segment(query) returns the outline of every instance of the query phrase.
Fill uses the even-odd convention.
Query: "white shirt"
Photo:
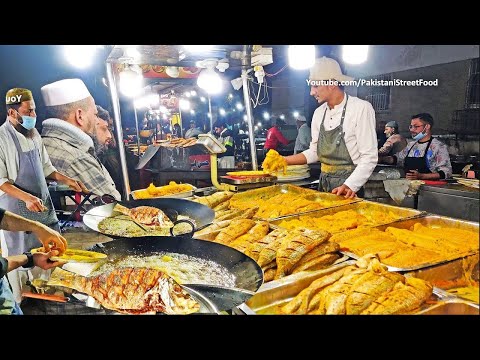
[[[378,161],[377,137],[375,127],[375,111],[370,103],[356,97],[349,96],[345,116],[343,127],[345,135],[345,141],[348,152],[352,160],[356,167],[352,174],[347,178],[344,184],[356,192],[365,184],[372,173]],[[302,152],[306,158],[308,164],[319,161],[317,153],[317,145],[321,122],[326,109],[327,109],[324,122],[324,126],[327,131],[332,130],[340,124],[342,112],[346,101],[345,95],[342,102],[330,109],[326,102],[317,108],[314,113],[311,127],[312,141],[310,144],[310,148]]]
[[[0,128],[0,186],[7,182],[14,183],[17,177],[19,169],[19,158],[15,144],[7,128],[9,122],[8,117],[6,121]],[[48,154],[43,144],[42,139],[36,129],[33,138],[27,138],[16,130],[14,130],[19,142],[21,148],[23,152],[33,150],[35,145],[39,149],[44,175],[46,177],[53,173],[56,169],[51,162]],[[4,194],[4,192],[0,190],[0,196]]]

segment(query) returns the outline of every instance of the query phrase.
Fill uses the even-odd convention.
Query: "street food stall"
[[[139,268],[152,278],[164,280],[169,298],[177,306],[162,308],[156,296],[153,305],[126,311],[123,305],[99,295],[65,282],[65,273],[58,271],[46,285],[36,290],[50,292],[49,286],[62,286],[76,289],[65,296],[70,298],[77,292],[88,293],[83,305],[126,313],[165,313],[268,314],[479,314],[479,222],[463,220],[458,212],[450,217],[437,208],[425,206],[425,195],[455,186],[453,190],[465,192],[463,180],[431,189],[431,185],[417,183],[414,195],[409,185],[401,191],[402,199],[418,194],[418,203],[408,207],[359,198],[350,199],[295,185],[311,177],[312,168],[300,165],[289,167],[275,151],[268,152],[261,170],[257,170],[255,143],[251,137],[252,170],[220,172],[215,158],[226,150],[211,134],[202,134],[193,140],[163,136],[156,125],[144,129],[137,128],[138,142],[141,130],[149,130],[145,135],[151,142],[139,162],[138,168],[156,160],[158,173],[164,175],[168,169],[184,174],[185,184],[161,182],[131,192],[125,158],[125,147],[120,150],[126,197],[122,203],[105,204],[89,210],[82,218],[86,227],[112,241],[97,245],[92,250],[109,255],[107,261],[86,266],[70,263],[68,269],[97,283],[103,285],[102,270],[112,275],[107,282],[119,278],[128,279],[127,283],[115,284],[116,294],[126,294],[130,279],[142,284]],[[162,73],[166,64],[192,67],[192,60],[185,61],[179,47],[145,46],[140,49],[147,57],[148,66],[141,64],[145,73]],[[119,98],[117,92],[118,63],[124,62],[122,47],[114,47],[107,66],[118,139],[123,139]],[[370,179],[372,198],[379,198],[399,180],[395,169],[379,166]],[[214,186],[199,190],[191,185],[200,173]],[[247,86],[243,86],[249,126],[253,127]],[[460,199],[464,212],[471,214],[470,203]],[[242,58],[242,78],[250,65]],[[467,197],[478,203],[478,190]],[[192,164],[200,169],[208,163],[209,167],[199,172],[191,169]],[[215,56],[219,59],[226,57],[225,50]]]

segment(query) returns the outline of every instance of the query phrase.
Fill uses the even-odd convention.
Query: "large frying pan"
[[[171,198],[163,198],[161,199],[148,199],[136,200],[125,202],[119,202],[124,206],[131,208],[142,206],[152,206],[164,211],[169,217],[172,209],[180,215],[187,216],[195,221],[195,231],[202,229],[213,222],[215,215],[214,211],[206,205],[183,199]],[[112,238],[119,238],[114,236],[104,233],[98,229],[98,225],[101,220],[112,215],[115,203],[111,203],[93,208],[83,215],[83,221],[86,226],[93,230],[103,234]]]
[[[177,236],[178,237],[152,237],[130,238],[119,238],[110,242],[96,245],[93,250],[104,252],[111,258],[124,255],[141,255],[148,256],[161,251],[188,255],[198,258],[212,261],[225,267],[235,278],[235,290],[218,287],[202,287],[202,285],[192,285],[191,287],[213,302],[219,310],[227,310],[239,305],[249,299],[263,283],[263,272],[261,268],[254,260],[237,250],[224,245],[212,242]]]

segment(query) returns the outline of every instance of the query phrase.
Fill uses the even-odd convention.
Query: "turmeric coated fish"
[[[148,268],[117,268],[112,271],[92,277],[85,277],[56,267],[47,285],[52,286],[64,286],[92,296],[105,308],[127,314],[140,314],[158,312],[169,314],[188,314],[198,312],[201,305],[196,301],[177,283],[170,277],[161,271]]]

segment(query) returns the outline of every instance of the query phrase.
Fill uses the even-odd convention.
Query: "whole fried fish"
[[[56,267],[47,284],[53,286],[64,286],[92,296],[105,308],[127,314],[139,314],[155,312],[160,312],[168,314],[187,314],[198,312],[201,305],[196,301],[177,283],[170,277],[159,270],[147,268],[117,268],[112,271],[92,277],[85,277]]]
[[[130,209],[126,207],[116,203],[113,210],[121,213],[130,217],[135,221],[142,224],[149,225],[157,225],[157,226],[170,228],[174,226],[173,222],[169,219],[163,211],[157,208],[148,206],[141,206]]]

